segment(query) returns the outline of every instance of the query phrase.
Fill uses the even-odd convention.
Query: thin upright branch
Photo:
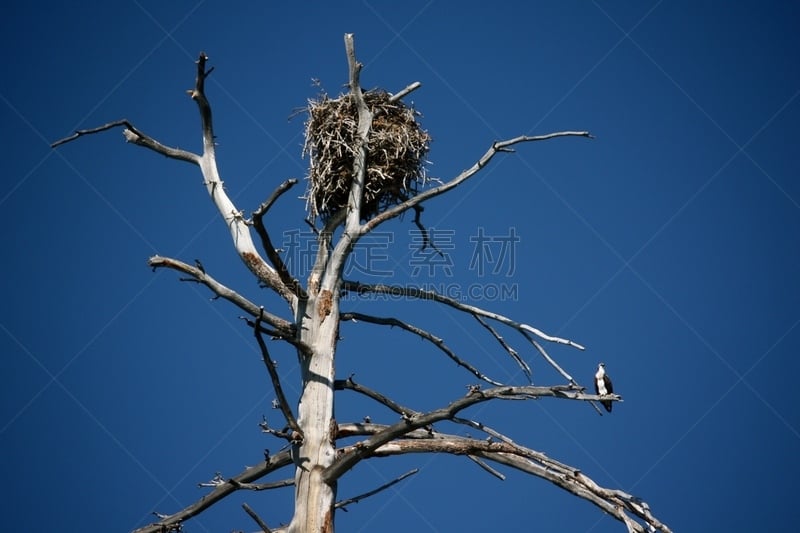
[[[275,268],[280,279],[287,288],[298,297],[304,299],[308,297],[298,280],[291,275],[286,265],[280,255],[276,250],[272,242],[268,232],[263,222],[263,217],[276,200],[298,182],[296,179],[288,179],[278,186],[267,200],[258,207],[252,214],[253,225],[257,233],[261,239],[262,245],[267,257]]]
[[[417,335],[423,339],[429,341],[458,365],[467,370],[476,377],[481,380],[496,386],[502,386],[502,383],[492,379],[485,375],[472,365],[462,359],[446,345],[444,341],[440,338],[423,329],[405,322],[393,317],[377,317],[356,312],[347,312],[340,315],[340,320],[345,321],[359,321],[376,324],[397,327],[409,332]]]
[[[261,333],[260,324],[262,318],[259,314],[255,322],[254,333],[262,354],[262,357],[269,374],[272,384],[278,400],[280,409],[284,416],[288,425],[297,435],[292,437],[292,440],[298,442],[302,441],[303,433],[294,415],[283,391],[278,373],[275,364],[271,358]]]
[[[369,150],[368,141],[371,128],[373,115],[364,99],[360,83],[360,73],[363,66],[356,58],[353,34],[345,34],[344,38],[349,70],[349,87],[357,109],[358,115],[352,172],[352,180],[349,191],[347,207],[336,214],[325,224],[325,229],[329,229],[331,234],[338,225],[331,225],[334,220],[340,224],[344,215],[344,232],[330,254],[320,246],[315,267],[320,272],[313,272],[311,279],[320,279],[320,287],[337,292],[346,260],[362,234],[360,225],[367,171],[367,155]],[[323,230],[320,240],[324,239],[327,232]]]
[[[356,58],[353,34],[345,34],[344,38],[349,68],[349,87],[354,99],[358,114],[358,121],[356,135],[355,157],[353,163],[353,173],[348,205],[348,213],[346,223],[346,231],[353,236],[360,225],[361,215],[361,207],[363,201],[367,167],[368,139],[372,124],[372,114],[364,100],[360,84],[360,73],[363,66]]]
[[[247,267],[263,284],[276,292],[291,305],[296,296],[284,283],[274,268],[263,259],[255,247],[247,224],[241,210],[237,209],[225,191],[216,161],[215,144],[211,107],[205,92],[205,81],[214,69],[206,69],[208,56],[201,52],[197,61],[195,86],[187,92],[197,104],[201,119],[203,146],[202,155],[179,149],[166,146],[137,129],[126,119],[115,121],[96,128],[80,130],[72,135],[53,143],[53,148],[86,135],[97,133],[121,126],[126,128],[123,132],[128,142],[145,147],[168,157],[193,163],[199,166],[203,175],[206,189],[228,227],[237,252]]]
[[[212,161],[215,157],[215,138],[213,128],[212,114],[210,104],[205,94],[205,81],[214,69],[206,70],[206,65],[209,58],[204,52],[201,52],[196,62],[197,66],[195,83],[195,87],[186,93],[197,103],[200,112],[202,124],[204,156],[208,156]]]
[[[216,138],[213,127],[211,106],[205,92],[205,81],[214,69],[206,69],[208,57],[205,53],[201,52],[197,61],[195,87],[187,92],[196,103],[200,114],[203,139],[203,154],[200,161],[200,166],[204,177],[207,191],[229,229],[237,253],[248,268],[265,286],[269,287],[291,304],[296,297],[281,280],[276,270],[263,259],[254,245],[250,231],[242,211],[235,206],[225,190],[216,161]]]

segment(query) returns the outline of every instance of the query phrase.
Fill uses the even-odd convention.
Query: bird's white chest
[[[596,381],[596,385],[598,394],[603,395],[609,394],[606,387],[605,380],[605,373],[602,371],[598,371],[595,376]]]

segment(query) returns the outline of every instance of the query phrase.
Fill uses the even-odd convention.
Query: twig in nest
[[[417,113],[384,91],[375,90],[363,93],[363,97],[374,116],[368,140],[367,172],[361,213],[362,219],[369,219],[386,207],[403,202],[416,193],[420,185],[424,185],[427,179],[424,168],[425,156],[429,150],[430,136],[416,121]],[[304,152],[310,159],[308,190],[306,196],[308,211],[312,218],[319,216],[325,221],[342,208],[347,206],[352,180],[353,161],[358,148],[358,122],[356,104],[352,95],[348,93],[335,99],[323,95],[317,100],[309,100]]]

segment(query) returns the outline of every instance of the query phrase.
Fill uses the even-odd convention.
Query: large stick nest
[[[399,101],[391,103],[389,94],[380,90],[364,92],[365,102],[373,114],[372,127],[368,137],[364,197],[362,201],[361,219],[368,220],[388,207],[402,202],[413,196],[427,180],[424,166],[431,139],[416,120],[419,114]],[[313,218],[319,217],[325,221],[346,206],[353,178],[353,165],[358,146],[357,134],[358,118],[357,107],[353,96],[349,93],[333,99],[324,94],[318,99],[309,101],[303,153],[309,156],[310,161],[306,199],[309,215]]]

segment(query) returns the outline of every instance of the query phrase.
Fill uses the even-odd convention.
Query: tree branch
[[[349,69],[349,87],[355,103],[358,114],[356,141],[353,146],[354,156],[352,171],[352,181],[348,195],[348,204],[342,213],[338,213],[326,223],[325,229],[329,229],[331,234],[338,225],[331,222],[342,222],[340,216],[344,215],[344,231],[329,257],[322,255],[323,251],[321,246],[315,267],[324,265],[324,271],[320,274],[315,273],[311,276],[321,276],[320,287],[330,291],[338,291],[342,271],[347,258],[361,235],[361,209],[363,201],[367,170],[368,142],[373,116],[365,102],[360,84],[360,73],[363,65],[356,59],[353,35],[348,33],[344,37]],[[327,231],[323,230],[323,236]]]
[[[240,483],[231,478],[230,482],[234,484],[238,490],[262,491],[285,487],[294,485],[294,478],[287,478],[279,481],[264,483]]]
[[[483,319],[480,315],[474,314],[475,319],[486,329],[488,330],[495,339],[517,363],[525,373],[529,381],[531,381],[531,370],[529,366],[519,355],[491,325]]]
[[[527,364],[507,343],[498,333],[482,319],[487,318],[505,325],[520,332],[555,369],[571,383],[577,385],[574,379],[550,358],[539,344],[534,341],[529,334],[533,334],[542,339],[553,343],[564,344],[584,351],[583,346],[570,340],[549,335],[527,324],[518,322],[497,313],[491,312],[475,306],[463,303],[434,291],[416,287],[378,284],[365,284],[355,281],[344,280],[342,284],[343,290],[361,295],[368,293],[385,294],[425,300],[429,300],[449,306],[457,310],[470,314],[489,330],[495,339],[517,363],[530,379],[531,373],[530,368]]]
[[[384,395],[374,390],[359,384],[355,382],[352,375],[345,380],[335,380],[334,385],[334,390],[351,390],[364,395],[387,407],[398,414],[402,417],[415,416],[419,414],[417,411],[403,406],[395,402]]]
[[[354,45],[353,34],[345,34],[344,38],[349,68],[349,88],[355,102],[358,114],[357,139],[353,164],[353,176],[348,205],[348,213],[346,223],[346,232],[354,236],[360,226],[361,214],[361,208],[363,200],[367,166],[366,162],[368,150],[368,139],[372,124],[372,114],[364,100],[360,84],[360,73],[363,66],[356,58]]]
[[[592,503],[626,525],[631,532],[645,533],[643,526],[631,518],[628,513],[642,520],[653,531],[671,533],[670,529],[651,514],[648,505],[640,499],[621,491],[601,487],[578,469],[552,459],[540,452],[509,442],[495,442],[435,432],[414,431],[404,439],[397,439],[379,446],[371,454],[372,458],[415,453],[447,453],[492,461],[544,479]],[[356,425],[361,434],[381,434],[385,427]],[[341,449],[344,454],[357,452],[364,447],[359,443]],[[346,424],[341,427],[341,434],[350,436],[349,429],[352,425]],[[492,472],[503,475],[487,466]]]
[[[215,147],[211,108],[204,91],[204,82],[213,69],[206,70],[207,57],[205,53],[201,52],[197,61],[195,87],[187,92],[197,104],[200,113],[203,136],[203,154],[199,155],[184,150],[167,147],[140,131],[125,119],[115,121],[93,129],[80,130],[70,136],[55,142],[52,146],[56,147],[85,135],[101,132],[120,126],[125,126],[124,134],[128,142],[146,147],[168,157],[193,163],[199,166],[204,177],[207,190],[218,210],[228,226],[237,252],[250,271],[265,285],[271,288],[291,304],[295,296],[284,284],[275,270],[259,254],[254,245],[247,225],[241,211],[237,209],[225,191],[216,162]]]
[[[275,268],[280,279],[284,285],[295,295],[299,298],[306,299],[307,295],[297,279],[290,274],[284,262],[273,245],[270,237],[263,222],[263,217],[276,200],[298,182],[296,179],[288,179],[278,186],[267,200],[258,207],[252,214],[253,225],[257,233],[261,239],[262,245],[267,257]]]
[[[417,81],[410,84],[402,90],[394,94],[389,98],[389,102],[393,103],[398,101],[406,96],[415,90],[421,87],[421,83]]]
[[[583,346],[570,340],[549,335],[538,329],[526,324],[517,322],[500,314],[488,311],[478,307],[462,303],[454,299],[433,291],[415,287],[378,284],[365,284],[357,281],[343,280],[342,290],[362,295],[367,293],[386,294],[433,301],[447,305],[453,308],[470,314],[474,316],[481,316],[494,320],[519,331],[527,331],[549,342],[571,346],[580,350],[585,350]]]
[[[205,272],[202,268],[192,266],[175,259],[159,256],[153,256],[148,261],[148,265],[154,269],[163,268],[169,268],[190,275],[193,280],[206,286],[214,292],[217,296],[227,300],[254,317],[262,317],[263,321],[277,329],[282,338],[293,341],[295,336],[294,326],[291,322],[269,313],[262,308],[216,280]]]
[[[405,417],[385,430],[360,443],[351,451],[341,454],[323,473],[323,479],[329,483],[333,482],[363,459],[371,455],[374,450],[386,443],[398,438],[415,429],[432,425],[433,423],[455,417],[457,413],[473,405],[494,399],[534,399],[542,397],[551,397],[587,401],[605,399],[603,400],[621,401],[618,395],[608,395],[602,396],[585,394],[571,385],[544,387],[540,386],[498,387],[481,391],[478,386],[471,387],[468,394],[444,407],[430,412]]]
[[[283,283],[274,268],[267,263],[258,252],[254,244],[247,224],[241,210],[237,209],[225,191],[216,161],[215,144],[211,107],[205,92],[204,81],[214,69],[206,70],[207,55],[201,52],[197,61],[197,67],[195,87],[187,92],[197,104],[200,115],[203,135],[203,154],[200,160],[200,167],[204,177],[207,190],[215,205],[228,226],[237,253],[248,268],[263,284],[271,288],[291,304],[295,296]]]
[[[78,130],[72,135],[59,140],[51,144],[51,148],[55,148],[61,145],[72,141],[82,136],[103,132],[116,127],[123,126],[126,128],[123,133],[127,141],[140,146],[148,148],[167,157],[192,163],[198,165],[200,164],[200,156],[194,153],[181,149],[169,147],[161,143],[137,129],[126,119],[121,119],[95,128]]]
[[[235,477],[216,486],[211,492],[180,511],[171,515],[159,515],[159,521],[137,529],[132,533],[160,533],[178,530],[183,522],[197,515],[234,492],[244,485],[261,478],[271,472],[292,464],[291,454],[288,449],[271,457],[257,466],[249,467]]]
[[[361,230],[364,235],[386,221],[396,217],[418,204],[442,194],[454,188],[474,175],[489,163],[498,152],[511,152],[510,147],[516,144],[548,140],[552,138],[573,136],[589,138],[593,138],[588,131],[564,131],[536,136],[519,136],[512,139],[494,142],[484,155],[471,167],[449,181],[441,185],[425,191],[397,205],[386,210],[374,217],[362,226]]]
[[[375,489],[354,497],[336,503],[335,508],[347,511],[346,506],[360,501],[366,498],[376,494],[396,484],[409,477],[418,473],[419,469],[415,468],[405,473],[391,481]]]
[[[263,357],[264,362],[267,369],[281,409],[289,427],[293,430],[292,439],[293,442],[301,442],[303,438],[303,432],[294,416],[282,388],[277,370],[274,363],[271,358],[261,333],[260,324],[262,318],[260,314],[255,321],[254,329],[254,333]],[[261,310],[263,314],[263,308]]]
[[[460,358],[447,346],[441,338],[435,336],[427,331],[392,317],[377,317],[356,312],[348,312],[340,314],[340,320],[345,321],[361,321],[375,324],[386,325],[399,328],[417,335],[423,339],[429,341],[458,365],[464,368],[479,379],[495,386],[503,386],[501,383],[486,376],[473,366]]]
[[[261,529],[263,533],[271,533],[271,531],[267,525],[247,503],[243,503],[242,506],[244,510],[256,523]]]

